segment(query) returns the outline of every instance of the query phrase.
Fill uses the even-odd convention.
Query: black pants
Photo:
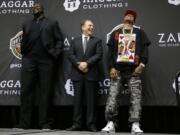
[[[51,86],[53,70],[53,63],[52,59],[41,59],[23,58],[22,61],[21,83],[22,84],[21,97],[21,110],[20,121],[20,125],[27,127],[29,127],[30,126],[32,109],[34,100],[35,100],[35,93],[38,93],[37,97],[39,102],[39,126],[42,128],[48,128],[51,123],[50,116],[51,98],[52,100],[53,91]],[[38,89],[36,89],[38,84]],[[38,90],[37,92],[34,90]]]
[[[74,125],[81,127],[82,125],[82,121],[83,107],[83,103],[84,105],[83,99],[86,99],[87,112],[86,115],[86,121],[87,127],[89,127],[93,125],[95,125],[96,117],[96,105],[97,87],[97,82],[95,81],[82,80],[80,81],[73,81],[74,91],[75,91],[74,98],[74,114],[73,119]]]

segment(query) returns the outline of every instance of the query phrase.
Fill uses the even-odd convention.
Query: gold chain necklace
[[[127,48],[129,48],[130,44],[131,43],[133,39],[132,34],[133,36],[133,27],[129,29],[125,29],[124,26],[122,30],[123,34],[123,37],[127,37],[129,40],[127,44],[126,45]],[[127,32],[127,30],[128,30],[128,31]]]
[[[127,29],[126,30],[123,26],[122,33],[123,31],[123,35],[128,35],[133,33],[133,28]]]

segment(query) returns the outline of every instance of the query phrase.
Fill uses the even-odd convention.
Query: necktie
[[[84,41],[83,46],[84,54],[86,51],[87,44],[88,40],[88,37],[84,37]]]

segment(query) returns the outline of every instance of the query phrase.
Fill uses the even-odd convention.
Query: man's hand
[[[88,68],[85,69],[81,72],[86,73],[88,72]]]
[[[120,73],[121,72],[115,69],[116,68],[111,68],[110,73],[110,78],[113,80],[117,80],[118,77]]]
[[[21,53],[21,48],[17,48],[17,51],[20,55]]]
[[[88,66],[87,62],[80,62],[78,68],[82,71],[87,71],[89,69],[87,68]]]
[[[141,64],[137,67],[136,68],[134,72],[133,71],[133,76],[140,76],[142,73],[145,67],[145,65],[143,64]]]

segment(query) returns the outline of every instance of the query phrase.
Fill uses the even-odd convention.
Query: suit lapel
[[[84,54],[83,45],[82,37],[81,35],[78,39],[78,45],[82,54]]]
[[[87,53],[88,49],[90,48],[92,43],[93,43],[93,37],[90,37],[86,47],[86,49],[85,53]]]
[[[42,30],[46,25],[48,21],[47,22],[47,18],[44,18],[41,25],[40,29],[40,33]]]

